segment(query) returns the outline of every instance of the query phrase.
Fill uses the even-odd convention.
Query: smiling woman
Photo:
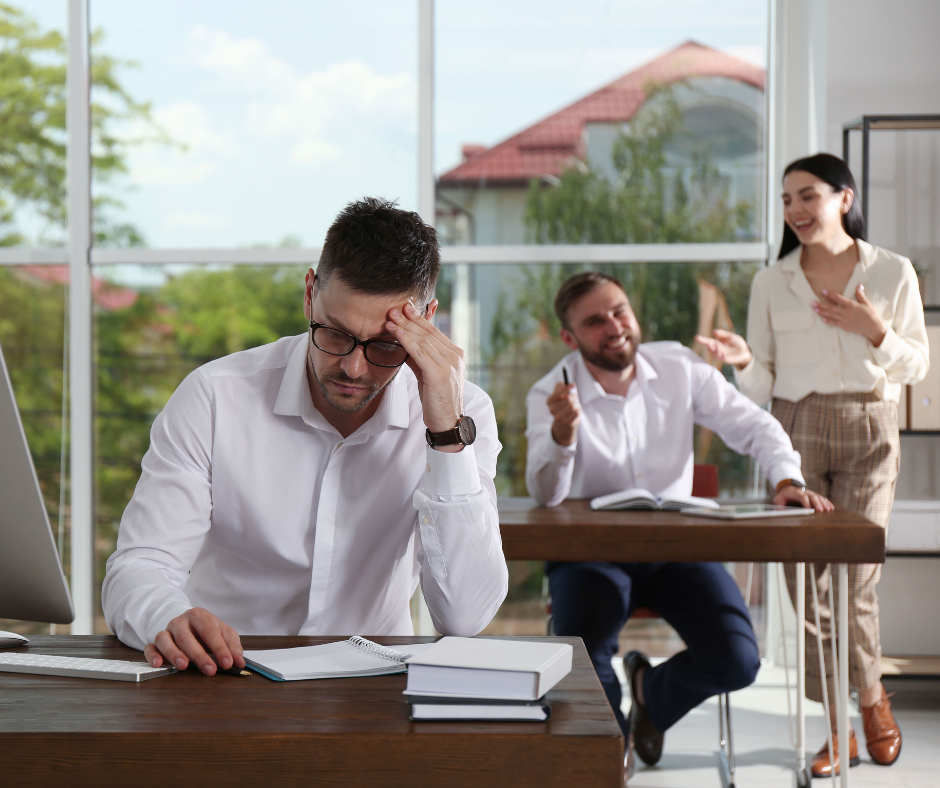
[[[155,247],[318,246],[338,206],[367,193],[399,199],[404,207],[414,207],[417,141],[414,123],[417,101],[415,7],[405,0],[340,5],[270,2],[261,14],[256,3],[209,0],[197,4],[168,0],[154,16],[138,5],[105,0],[90,0],[91,22],[101,32],[98,45],[126,63],[121,75],[134,96],[147,101],[157,132],[134,122],[121,124],[114,136],[132,143],[124,176],[96,180],[93,187],[98,206],[118,199],[126,205],[126,220],[138,229],[143,245]]]

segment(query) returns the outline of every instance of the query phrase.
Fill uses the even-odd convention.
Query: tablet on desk
[[[809,515],[815,511],[811,508],[807,508],[767,504],[743,504],[741,505],[726,505],[715,508],[699,508],[687,509],[682,513],[689,515],[722,519],[744,519],[789,516]]]

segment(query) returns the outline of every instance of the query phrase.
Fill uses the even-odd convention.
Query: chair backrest
[[[693,474],[692,495],[697,497],[710,498],[717,498],[719,493],[718,470],[718,466],[713,464],[695,464],[693,468]]]

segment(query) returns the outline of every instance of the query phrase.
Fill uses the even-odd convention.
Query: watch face
[[[476,435],[475,423],[471,417],[465,415],[458,423],[457,427],[461,441],[465,445],[470,445],[474,442]]]

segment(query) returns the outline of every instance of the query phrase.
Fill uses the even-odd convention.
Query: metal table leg
[[[848,712],[849,690],[849,674],[848,661],[849,653],[848,630],[848,564],[840,563],[837,567],[839,589],[838,610],[838,631],[839,677],[837,705],[837,721],[841,755],[841,788],[849,788],[849,731]]]
[[[730,698],[728,692],[718,696],[719,726],[720,738],[719,761],[719,771],[722,782],[723,788],[735,788],[735,764],[730,706]]]
[[[796,681],[797,693],[796,705],[797,709],[796,742],[796,750],[797,762],[794,781],[796,788],[808,788],[811,784],[811,777],[807,768],[806,759],[805,692],[805,611],[806,604],[805,591],[806,563],[796,563],[796,570],[796,646],[797,652],[796,667],[797,677]],[[786,644],[784,639],[784,649]]]

